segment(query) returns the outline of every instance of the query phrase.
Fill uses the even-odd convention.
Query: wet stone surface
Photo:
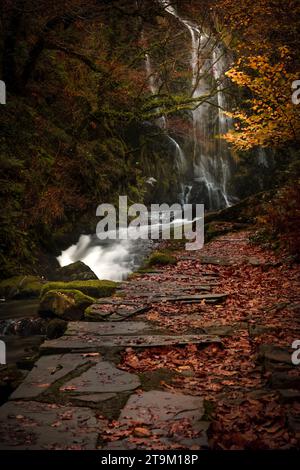
[[[133,390],[140,386],[140,381],[137,376],[118,369],[112,364],[108,362],[104,362],[100,361],[89,369],[76,378],[72,379],[61,387],[59,391],[73,391],[77,393],[105,393],[114,392],[118,393]]]
[[[64,355],[54,355],[41,357],[36,363],[23,382],[10,397],[11,400],[33,398],[38,396],[42,393],[49,389],[49,387],[57,381],[77,368],[89,362],[90,358],[86,358],[81,354],[68,354]]]
[[[34,402],[25,402],[11,401],[0,407],[0,450],[44,450],[48,449],[53,450],[64,450],[68,449],[81,450],[91,450],[96,447],[98,434],[105,425],[104,421],[96,419],[93,411],[88,408],[79,408]]]
[[[122,411],[119,420],[119,425],[120,429],[130,427],[130,423],[134,422],[136,426],[135,437],[139,437],[147,436],[148,440],[153,439],[156,445],[175,445],[179,443],[186,448],[200,449],[207,447],[207,437],[206,432],[209,424],[203,419],[204,411],[203,398],[160,391],[151,391],[140,394],[136,394],[131,396]],[[115,450],[122,449],[128,449],[145,448],[145,442],[130,437],[110,443],[106,448]],[[185,427],[180,427],[183,422]],[[173,432],[169,429],[173,427]]]

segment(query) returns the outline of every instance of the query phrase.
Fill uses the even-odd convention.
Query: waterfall
[[[192,111],[193,161],[193,183],[191,191],[193,202],[205,203],[206,208],[210,210],[230,206],[230,197],[228,193],[228,184],[231,174],[230,164],[231,156],[227,144],[222,140],[217,138],[218,135],[226,133],[231,125],[230,121],[225,115],[223,111],[226,107],[226,98],[221,89],[221,81],[227,68],[224,53],[221,46],[213,36],[199,29],[196,24],[180,16],[175,7],[171,5],[169,0],[160,0],[161,4],[168,13],[176,18],[189,32],[191,39],[191,55],[190,64],[192,73],[191,86],[191,93],[192,99],[209,95],[211,88],[211,78],[215,81],[216,93],[210,100],[215,106],[205,102],[201,104]]]
[[[177,141],[166,132],[166,136],[174,148],[175,161],[177,169],[182,178],[186,171],[188,163],[187,162],[186,156],[182,148]],[[145,55],[145,64],[146,72],[150,90],[153,96],[158,93],[158,89],[155,78],[151,62],[150,56],[147,52]],[[190,193],[190,188],[188,192],[185,183],[180,183],[180,192],[178,196],[179,201],[182,205],[188,202],[188,196]],[[160,128],[165,129],[167,128],[166,118],[163,116],[157,119],[157,124]],[[186,193],[187,197],[184,196]]]

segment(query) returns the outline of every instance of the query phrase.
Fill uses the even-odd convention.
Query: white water
[[[151,224],[142,225],[139,230],[141,237],[140,239],[133,239],[132,235],[135,228],[130,227],[125,229],[109,232],[110,240],[99,240],[96,235],[81,235],[77,243],[64,250],[57,259],[61,267],[65,266],[80,260],[90,267],[99,279],[104,279],[118,281],[125,279],[141,265],[144,258],[150,253],[153,242],[150,238],[150,233],[155,231],[160,234],[164,233],[168,233],[170,228],[188,225],[192,222],[182,218],[182,212],[173,215],[175,219],[170,222],[168,213],[151,213]]]
[[[125,278],[131,273],[133,272],[135,265],[134,257],[131,256],[132,246],[131,240],[119,240],[115,242],[113,241],[109,244],[98,242],[95,236],[87,235],[82,235],[79,239],[76,245],[72,245],[67,249],[63,251],[61,255],[57,258],[61,266],[65,266],[80,260],[90,267],[99,279],[103,279],[119,281]]]

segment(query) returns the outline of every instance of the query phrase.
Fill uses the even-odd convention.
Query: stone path
[[[239,298],[235,306],[236,287],[228,282],[233,272],[246,264],[251,269],[264,271],[265,265],[259,254],[252,256],[223,254],[219,243],[217,256],[208,249],[206,253],[178,253],[178,266],[162,268],[156,272],[136,276],[121,285],[114,297],[100,300],[89,309],[89,321],[70,323],[63,337],[43,342],[41,349],[41,356],[23,382],[0,409],[0,449],[204,449],[208,447],[209,411],[206,404],[211,397],[221,402],[228,394],[229,400],[226,406],[239,406],[246,399],[251,403],[275,392],[283,403],[293,403],[299,399],[299,375],[291,363],[291,350],[267,343],[263,338],[279,328],[267,322],[250,303],[247,308],[242,308],[251,294],[239,287]],[[288,411],[286,419],[293,433],[299,433],[299,414]],[[248,243],[246,238],[236,240],[240,250]],[[234,249],[234,239],[226,238]],[[231,314],[239,309],[243,310],[242,314]],[[260,344],[257,354],[253,345]]]
[[[63,337],[43,342],[41,347],[41,356],[18,389],[10,396],[10,401],[0,408],[0,449],[93,449],[97,448],[128,449],[144,446],[143,439],[150,439],[144,426],[155,420],[155,427],[151,438],[156,446],[206,448],[208,423],[203,417],[205,413],[202,398],[158,390],[145,391],[140,374],[129,373],[118,368],[120,353],[127,348],[150,348],[194,344],[201,348],[211,344],[222,344],[221,339],[215,334],[172,335],[148,322],[137,319],[139,315],[149,310],[153,304],[180,302],[222,302],[227,294],[211,294],[215,282],[205,280],[201,286],[198,281],[192,282],[189,277],[183,277],[176,286],[173,281],[154,282],[148,274],[136,281],[124,282],[115,297],[98,301],[90,310],[92,322],[70,322]],[[128,437],[106,445],[102,438],[107,431],[111,418],[119,418],[118,430],[125,435],[134,422],[137,444]],[[185,431],[181,431],[181,422],[185,422]]]

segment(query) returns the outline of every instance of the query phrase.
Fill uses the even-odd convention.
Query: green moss
[[[41,297],[51,290],[53,291],[72,290],[74,289],[83,293],[84,294],[97,298],[102,297],[107,297],[112,295],[115,291],[118,285],[119,284],[112,281],[100,280],[91,280],[87,281],[81,281],[59,282],[48,282],[43,288],[41,292]]]
[[[167,253],[157,252],[153,252],[150,256],[146,263],[145,268],[158,265],[172,265],[176,264],[176,258],[173,256]]]
[[[0,295],[6,298],[20,298],[35,297],[39,296],[41,290],[43,286],[43,281],[39,277],[33,276],[26,276],[22,275],[20,276],[15,276],[4,280],[0,282]]]
[[[82,318],[85,310],[87,307],[95,302],[94,298],[84,294],[78,290],[72,289],[62,289],[60,290],[50,290],[44,294],[41,300],[39,310],[40,315],[44,316],[53,315],[61,318],[65,320],[78,320]]]
[[[99,313],[94,311],[91,305],[85,309],[84,315],[84,319],[87,321],[95,321],[95,322],[99,321],[103,321],[105,319]]]

